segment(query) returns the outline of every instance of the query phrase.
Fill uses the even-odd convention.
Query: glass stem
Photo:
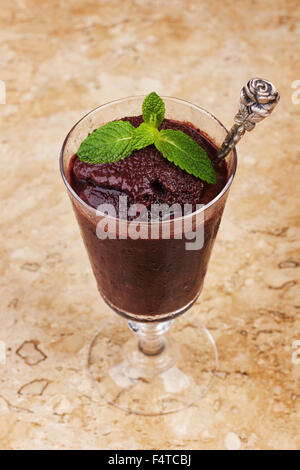
[[[151,356],[160,354],[164,350],[166,343],[164,336],[163,336],[165,332],[169,330],[173,322],[173,320],[163,322],[143,323],[139,322],[135,322],[130,320],[128,323],[130,329],[139,336],[139,349],[146,355]]]

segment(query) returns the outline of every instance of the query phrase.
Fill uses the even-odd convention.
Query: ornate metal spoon
[[[217,153],[216,161],[219,161],[226,157],[229,152],[233,149],[245,133],[254,129],[255,125],[266,117],[270,115],[280,98],[279,92],[278,91],[271,82],[260,78],[253,78],[241,89],[239,110],[234,119],[235,124],[231,128]]]

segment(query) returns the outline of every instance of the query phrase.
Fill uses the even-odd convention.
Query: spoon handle
[[[234,124],[226,136],[224,141],[219,149],[216,157],[216,161],[219,161],[226,157],[231,150],[235,147],[246,131],[250,131],[254,129],[255,125],[266,117],[270,115],[280,98],[279,92],[272,83],[264,79],[258,78],[254,78],[248,81],[247,85],[242,88],[240,96],[239,110],[234,119]]]

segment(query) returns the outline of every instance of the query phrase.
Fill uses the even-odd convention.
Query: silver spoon
[[[217,162],[225,158],[228,154],[236,145],[245,133],[254,129],[255,125],[266,117],[270,115],[280,98],[279,92],[272,83],[264,79],[258,78],[253,78],[241,89],[239,110],[234,119],[235,123],[230,130],[218,151],[215,161]]]

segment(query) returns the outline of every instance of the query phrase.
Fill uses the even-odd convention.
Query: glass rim
[[[231,185],[236,172],[237,164],[237,153],[235,147],[229,154],[229,155],[233,152],[234,161],[231,173],[226,184],[218,194],[210,201],[206,204],[203,204],[202,207],[195,211],[179,217],[170,220],[156,221],[140,221],[136,220],[130,221],[122,219],[102,213],[96,209],[84,202],[74,190],[70,184],[64,170],[63,163],[64,149],[73,131],[82,121],[95,112],[115,104],[120,104],[123,102],[130,100],[140,100],[148,95],[134,95],[119,99],[110,101],[91,110],[78,120],[72,127],[65,137],[60,153],[59,162],[60,170],[62,178],[67,189],[78,202],[96,217],[103,217],[114,220],[119,222],[136,223],[140,225],[150,225],[157,224],[162,225],[165,223],[183,221],[190,217],[194,217],[201,213],[206,211],[210,207],[214,205],[228,190]],[[165,96],[161,96],[162,99],[182,104],[188,105],[206,115],[213,120],[228,133],[227,129],[218,118],[205,109],[188,101],[173,97]]]

